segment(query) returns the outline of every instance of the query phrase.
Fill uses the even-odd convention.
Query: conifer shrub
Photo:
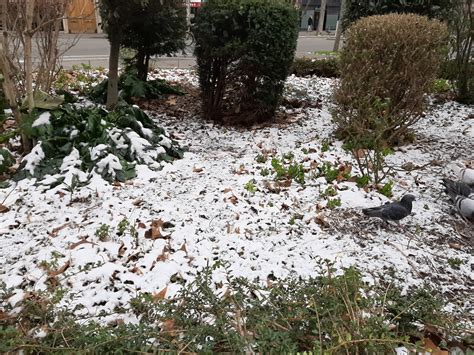
[[[391,14],[367,17],[358,21],[348,29],[345,47],[341,55],[340,68],[340,81],[334,93],[334,98],[337,105],[333,112],[333,118],[342,137],[352,142],[355,148],[371,148],[401,144],[405,138],[410,136],[409,128],[421,118],[426,107],[426,94],[430,91],[443,57],[443,50],[447,37],[446,26],[437,20],[431,20],[422,16],[411,14]]]
[[[281,99],[285,80],[289,74],[294,55],[298,33],[298,11],[286,1],[244,0],[210,0],[197,15],[193,29],[196,42],[195,54],[197,58],[199,80],[202,93],[203,115],[207,118],[224,123],[239,124],[250,124],[272,119]]]

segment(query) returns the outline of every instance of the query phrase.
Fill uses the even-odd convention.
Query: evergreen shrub
[[[205,4],[197,16],[193,28],[196,44],[195,53],[197,60],[199,79],[202,95],[203,114],[207,118],[224,123],[249,124],[265,121],[272,118],[281,100],[285,80],[290,72],[296,46],[299,19],[297,10],[290,4],[284,1],[246,0],[211,0]]]
[[[430,92],[443,57],[443,50],[447,37],[446,26],[437,20],[431,20],[422,16],[411,14],[390,14],[362,18],[348,29],[345,47],[341,54],[340,69],[341,78],[333,96],[337,105],[333,113],[334,120],[342,137],[365,145],[370,148],[382,141],[387,145],[400,144],[408,135],[409,128],[421,118],[426,107],[426,93]]]

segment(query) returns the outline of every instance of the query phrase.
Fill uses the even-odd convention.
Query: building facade
[[[301,29],[307,29],[308,25],[308,18],[312,16],[313,22],[313,28],[317,28],[318,23],[320,15],[321,5],[321,0],[301,0],[300,8],[301,10]],[[326,6],[326,10],[323,29],[328,32],[332,32],[336,30],[337,22],[339,18],[340,7],[341,5],[341,0],[327,0]]]

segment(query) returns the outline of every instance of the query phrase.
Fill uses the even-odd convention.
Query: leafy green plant
[[[393,182],[391,181],[389,181],[379,188],[377,190],[378,192],[387,197],[392,197],[393,193],[392,191],[393,187]]]
[[[264,176],[268,176],[270,174],[270,170],[267,168],[262,168],[260,172],[261,175]]]
[[[9,150],[5,148],[0,148],[0,174],[7,172],[10,167],[14,165],[15,161],[15,159]]]
[[[285,169],[281,162],[278,158],[272,158],[271,162],[271,166],[276,174],[275,180],[280,180],[286,177],[287,173],[287,169]]]
[[[251,179],[253,180],[248,181],[244,186],[245,190],[246,190],[250,193],[253,194],[257,191],[256,188],[255,184],[255,180]]]
[[[359,177],[357,177],[356,182],[356,183],[359,188],[363,188],[367,186],[370,182],[370,177],[367,175],[363,175]]]
[[[333,182],[337,178],[339,174],[339,170],[337,168],[333,167],[331,163],[325,161],[320,169],[321,170],[321,174],[325,177],[327,182],[329,183]]]
[[[49,184],[58,184],[64,182],[71,187],[72,183],[75,175],[81,183],[85,183],[93,173],[99,174],[108,181],[125,181],[135,176],[135,163],[148,164],[152,169],[158,169],[160,161],[171,161],[176,158],[182,157],[183,151],[175,142],[170,139],[162,128],[158,126],[139,108],[126,105],[120,105],[113,111],[108,112],[100,107],[77,107],[71,104],[65,104],[57,109],[47,112],[40,110],[34,110],[31,115],[26,118],[23,129],[28,136],[39,142],[30,154],[24,158],[15,177],[17,180],[32,176],[40,180],[47,174],[57,178],[56,183],[50,180]]]
[[[123,218],[119,223],[117,226],[117,235],[121,236],[125,234],[126,231],[130,229],[131,225],[127,218]]]
[[[255,159],[257,163],[264,163],[268,160],[267,159],[264,155],[260,154],[255,158]]]
[[[331,144],[330,140],[326,138],[327,139],[323,139],[321,149],[322,152],[326,152],[330,150],[330,146]]]
[[[298,183],[302,185],[304,185],[305,181],[304,168],[302,164],[299,164],[295,162],[289,166],[287,172],[288,176]]]
[[[328,199],[327,202],[327,207],[331,209],[335,209],[336,207],[340,207],[341,205],[341,199],[339,198],[335,198],[333,199]]]
[[[332,197],[337,195],[337,193],[336,189],[332,186],[328,186],[322,194],[321,192],[321,197]]]
[[[435,79],[433,82],[432,89],[434,93],[442,93],[447,92],[451,90],[451,86],[447,80],[443,79]]]
[[[458,258],[449,258],[448,260],[448,264],[454,269],[459,269],[462,264],[464,263],[462,259]]]
[[[110,236],[110,226],[106,224],[101,224],[101,226],[96,230],[95,235],[100,241],[104,242],[108,240]]]

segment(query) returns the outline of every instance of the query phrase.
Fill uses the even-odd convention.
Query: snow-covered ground
[[[141,292],[157,293],[167,287],[167,297],[175,294],[183,281],[192,280],[200,269],[219,260],[227,262],[232,274],[266,282],[268,277],[307,276],[315,275],[322,260],[329,259],[338,269],[354,265],[362,270],[368,281],[392,280],[405,288],[426,283],[443,294],[450,304],[451,310],[472,323],[474,316],[473,293],[474,285],[473,230],[453,214],[440,183],[441,178],[453,175],[447,164],[453,160],[470,164],[474,158],[474,124],[472,108],[450,102],[435,106],[416,127],[417,139],[415,144],[400,148],[387,159],[394,168],[394,197],[398,198],[408,192],[416,196],[412,215],[402,221],[402,227],[386,227],[378,220],[369,219],[360,213],[361,208],[379,205],[390,200],[378,193],[358,188],[354,182],[328,182],[316,172],[325,163],[352,166],[352,175],[357,173],[355,160],[332,135],[334,127],[331,121],[329,95],[334,83],[331,79],[290,77],[287,86],[288,94],[322,100],[322,108],[295,109],[290,123],[264,126],[246,130],[223,127],[195,118],[180,120],[162,115],[154,119],[182,144],[190,148],[183,158],[165,166],[161,171],[152,171],[145,166],[137,167],[138,177],[127,183],[110,185],[98,178],[71,194],[63,184],[47,191],[35,185],[33,180],[24,180],[9,188],[0,190],[0,200],[10,211],[0,214],[0,281],[16,291],[9,301],[13,307],[28,290],[44,290],[53,283],[67,291],[61,304],[75,308],[78,315],[112,314],[118,307],[127,307],[130,299]],[[272,171],[270,160],[290,152],[306,169],[305,186],[295,183],[275,188],[272,175],[261,176],[262,168]],[[321,196],[329,185],[334,186],[342,205],[334,209],[326,208],[327,199]],[[196,83],[196,78],[187,71],[161,71],[160,77]],[[126,218],[138,231],[137,237],[128,231],[118,236],[119,223]],[[223,271],[216,269],[215,281],[223,278]],[[257,155],[268,156],[267,162],[257,162]],[[328,138],[331,143],[327,152],[322,145]],[[249,180],[257,191],[248,191]]]

